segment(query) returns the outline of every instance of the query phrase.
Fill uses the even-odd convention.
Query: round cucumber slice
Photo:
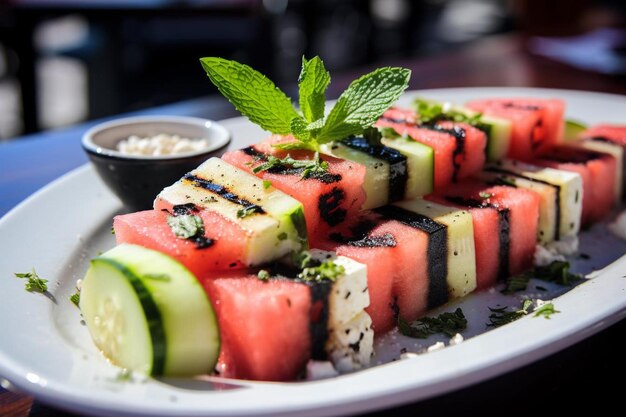
[[[93,340],[97,346],[114,364],[131,370],[156,376],[163,375],[192,375],[212,372],[219,353],[219,332],[215,315],[204,290],[193,275],[182,265],[167,255],[135,245],[123,244],[94,259],[83,281],[80,300],[80,307]]]

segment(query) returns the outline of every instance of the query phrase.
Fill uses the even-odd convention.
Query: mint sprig
[[[292,119],[301,117],[294,109],[289,98],[269,79],[257,71],[246,65],[233,61],[215,57],[207,57],[200,60],[202,65],[208,76],[218,89],[235,107],[239,112],[264,129],[276,134],[291,134],[291,123]]]
[[[367,74],[352,82],[348,88],[341,95],[326,119],[317,136],[317,143],[323,143],[343,139],[349,136],[361,134],[363,130],[372,125],[401,95],[408,86],[411,71],[404,68],[384,67]]]
[[[305,57],[302,58],[302,67],[299,79],[299,105],[306,121],[313,122],[324,117],[325,103],[325,92],[330,82],[330,74],[325,68],[321,59],[317,56],[312,59],[307,61]]]
[[[407,87],[411,72],[406,68],[392,67],[380,68],[353,81],[342,94],[328,115],[324,117],[325,91],[330,82],[330,77],[319,56],[309,60],[304,59],[299,79],[299,102],[302,115],[298,113],[287,96],[262,74],[245,65],[220,58],[202,58],[201,63],[211,80],[222,94],[245,116],[264,129],[276,134],[293,135],[299,142],[279,144],[275,147],[287,150],[299,149],[318,150],[321,144],[360,134],[369,127],[397,100]]]

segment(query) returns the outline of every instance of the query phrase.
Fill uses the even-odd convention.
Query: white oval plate
[[[496,304],[517,305],[519,297],[506,297],[495,291],[474,294],[458,303],[442,308],[448,311],[461,305],[469,321],[464,343],[410,359],[392,362],[403,348],[416,352],[442,338],[417,342],[392,333],[377,342],[378,353],[373,362],[382,364],[360,372],[320,381],[289,383],[259,383],[208,378],[204,380],[157,380],[135,377],[129,382],[118,381],[119,370],[105,361],[92,345],[85,327],[80,324],[79,311],[68,301],[76,279],[82,276],[91,257],[112,247],[115,239],[110,232],[112,216],[122,211],[118,201],[102,184],[88,164],[55,181],[29,198],[0,220],[0,240],[3,260],[0,264],[0,374],[16,387],[33,394],[41,401],[66,409],[98,415],[215,416],[276,415],[296,413],[300,416],[338,415],[376,409],[422,399],[489,378],[546,356],[591,335],[626,316],[626,243],[609,235],[601,224],[582,235],[582,251],[592,255],[589,261],[576,260],[574,266],[584,273],[596,268],[595,277],[553,300],[558,313],[549,320],[527,316],[509,325],[486,332],[487,308]],[[402,100],[406,105],[413,95],[461,103],[472,98],[495,96],[529,96],[558,97],[568,101],[568,116],[588,123],[625,121],[626,98],[612,95],[555,90],[507,88],[435,89],[409,93]],[[242,119],[225,120],[222,124],[233,133],[233,146],[238,147],[263,139],[264,132]],[[13,273],[28,271],[34,266],[48,282],[54,300],[24,291],[24,282],[13,277]],[[551,287],[549,293],[539,292],[533,296],[551,297],[564,291]]]

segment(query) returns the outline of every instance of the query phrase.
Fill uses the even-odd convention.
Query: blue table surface
[[[206,97],[182,102],[89,122],[71,127],[39,133],[14,139],[8,142],[0,143],[0,217],[4,216],[7,212],[36,191],[62,175],[82,165],[88,161],[80,145],[82,135],[91,127],[103,121],[125,116],[148,115],[176,115],[202,117],[217,120],[235,116],[238,112],[225,100],[220,98]]]

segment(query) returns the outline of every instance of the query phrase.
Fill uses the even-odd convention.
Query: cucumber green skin
[[[94,259],[83,283],[84,290],[88,283],[88,279],[97,278],[89,276],[92,269],[105,264],[112,268],[127,280],[143,310],[143,315],[150,338],[152,351],[152,367],[146,371],[152,376],[171,375],[191,375],[211,373],[219,356],[220,340],[217,319],[206,293],[193,274],[177,261],[162,253],[135,245],[122,244]],[[87,302],[98,303],[98,294],[92,294],[88,297],[81,297],[80,304],[81,310]],[[165,280],[150,278],[150,275],[167,275],[169,279]]]
[[[504,159],[506,156],[510,145],[512,128],[511,123],[505,120],[493,118],[488,116],[482,116],[480,123],[487,136],[486,157],[487,161],[492,162],[498,161]]]
[[[433,192],[434,182],[434,152],[432,148],[407,137],[399,137],[391,139],[383,137],[382,142],[385,146],[391,147],[407,157],[408,178],[405,193],[405,198],[410,199],[429,194]]]
[[[156,376],[160,376],[164,374],[167,351],[166,337],[160,311],[149,291],[143,283],[141,278],[123,264],[113,259],[99,257],[90,262],[95,268],[100,263],[106,264],[118,270],[128,281],[135,291],[137,297],[144,311],[150,336],[152,343],[153,359],[152,357],[151,375]]]
[[[308,250],[309,246],[307,229],[303,206],[298,206],[295,210],[288,214],[290,220],[302,244],[302,250]]]
[[[565,120],[564,125],[564,130],[563,137],[564,141],[569,142],[573,142],[578,140],[581,133],[587,130],[587,126],[581,122],[570,120]]]

